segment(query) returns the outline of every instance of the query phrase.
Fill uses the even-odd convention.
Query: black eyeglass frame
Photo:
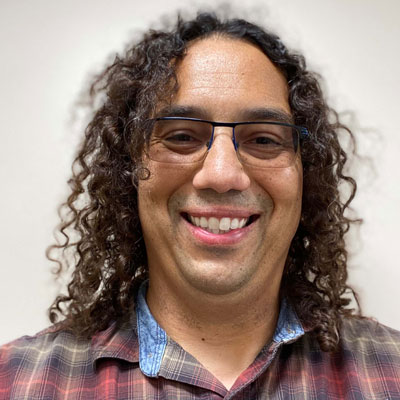
[[[220,122],[188,117],[181,117],[167,116],[163,117],[157,117],[150,120],[153,121],[172,120],[195,121],[205,123],[209,123],[212,127],[211,137],[209,143],[207,147],[207,151],[209,151],[213,143],[214,139],[214,127],[232,127],[232,141],[236,152],[238,149],[238,145],[236,141],[235,134],[235,127],[239,125],[259,124],[263,124],[276,125],[290,127],[294,129],[298,132],[298,140],[295,144],[295,153],[297,153],[299,142],[302,139],[309,137],[309,132],[307,128],[300,126],[288,123],[275,121],[253,121],[231,122]]]

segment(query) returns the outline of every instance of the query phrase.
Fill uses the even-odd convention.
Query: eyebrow
[[[266,120],[270,121],[270,120],[278,122],[289,123],[289,124],[293,123],[293,117],[286,112],[279,109],[271,108],[256,108],[254,109],[246,109],[242,111],[239,115],[242,120],[255,121]]]
[[[203,108],[199,107],[186,106],[180,105],[170,105],[162,109],[157,113],[156,117],[185,117],[200,118],[205,119],[207,115],[207,111]]]
[[[292,116],[283,110],[272,108],[264,108],[247,109],[241,110],[238,114],[238,120],[233,122],[252,121],[260,121],[264,120],[280,122],[292,124],[293,120]],[[161,117],[187,117],[203,119],[207,120],[209,117],[209,113],[205,108],[192,106],[176,105],[170,105],[163,108],[157,113],[156,118]]]

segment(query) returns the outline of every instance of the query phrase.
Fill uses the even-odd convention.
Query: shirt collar
[[[137,331],[136,316],[134,312],[131,312],[130,318],[120,323],[114,322],[106,329],[95,334],[91,340],[91,356],[94,367],[96,367],[96,362],[101,359],[106,358],[115,358],[124,360],[128,362],[135,363],[139,363],[139,345]]]
[[[138,332],[139,348],[139,362],[140,368],[144,374],[150,377],[157,377],[159,372],[164,353],[168,342],[168,338],[165,331],[159,325],[152,315],[145,300],[148,284],[148,280],[140,286],[136,304],[136,311]],[[286,344],[294,341],[304,334],[304,330],[295,312],[285,299],[281,303],[280,311],[276,328],[273,337],[273,341],[278,344]]]
[[[165,331],[161,328],[152,315],[149,309],[145,298],[149,281],[144,281],[141,286],[138,293],[136,305],[136,310],[139,344],[139,365],[142,372],[147,376],[152,377],[156,377],[160,369],[162,360],[167,343],[167,336]]]
[[[283,344],[291,342],[297,339],[305,333],[305,332],[295,312],[286,300],[284,298],[281,302],[281,306],[277,324],[273,337],[274,342]]]

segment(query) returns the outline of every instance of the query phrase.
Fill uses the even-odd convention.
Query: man
[[[0,354],[0,398],[26,399],[151,399],[155,398],[204,399],[293,398],[297,399],[400,398],[400,333],[354,314],[349,308],[344,234],[353,222],[343,214],[355,193],[355,181],[342,173],[347,157],[338,140],[338,130],[348,130],[326,104],[315,76],[307,69],[303,56],[289,52],[277,37],[243,20],[222,21],[212,14],[200,14],[195,20],[179,22],[172,32],[150,32],[102,73],[91,88],[104,100],[86,130],[85,138],[75,162],[71,194],[64,206],[71,212],[60,229],[70,238],[72,226],[80,238],[51,249],[74,250],[76,265],[67,295],[58,297],[50,310],[52,323],[62,314],[65,319],[33,337],[24,337],[3,347]],[[338,187],[346,181],[352,188],[350,199],[342,199]]]

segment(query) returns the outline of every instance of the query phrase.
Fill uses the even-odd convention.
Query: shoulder
[[[91,362],[90,351],[90,340],[77,338],[71,333],[57,329],[57,326],[53,326],[42,331],[32,336],[24,336],[0,347],[0,399],[2,394],[15,390],[15,382],[23,386],[25,382],[39,381],[44,382],[50,378],[54,371],[60,370],[67,372],[72,366],[77,364],[77,359],[82,368],[88,368]]]
[[[376,396],[370,398],[398,398],[400,395],[400,332],[381,324],[374,320],[365,318],[354,318],[344,318],[342,326],[339,345],[339,350],[334,357],[333,363],[336,370],[345,369],[347,378],[352,380],[352,385],[359,387],[361,392]]]
[[[71,333],[67,331],[59,329],[57,326],[52,326],[32,336],[24,336],[0,347],[0,369],[4,364],[4,363],[13,359],[17,359],[21,362],[28,362],[32,360],[38,361],[42,359],[45,359],[52,355],[62,354],[64,358],[69,353],[73,353],[79,350],[80,351],[90,347],[90,340],[80,339],[75,336]]]
[[[306,354],[320,355],[323,359],[338,359],[350,361],[355,361],[360,368],[363,364],[371,366],[370,361],[384,359],[398,366],[399,373],[400,375],[400,331],[394,329],[384,325],[371,318],[352,316],[352,317],[342,317],[339,333],[339,340],[337,350],[333,352],[324,352],[321,350],[313,330],[309,330],[294,344],[296,348]]]
[[[375,354],[381,354],[390,355],[400,360],[400,332],[377,322],[375,319],[365,318],[351,317],[353,318],[344,318],[340,332],[341,344],[344,349],[355,351],[362,353]]]
[[[322,351],[313,332],[309,331],[293,344],[293,348],[288,348],[285,353],[285,366],[295,374],[300,375],[302,380],[310,387],[316,398],[326,398],[327,393],[333,398],[347,398],[389,399],[400,398],[400,332],[377,322],[371,319],[355,317],[347,317],[342,319],[337,350],[333,352],[326,352]],[[288,368],[290,357],[293,363]]]

